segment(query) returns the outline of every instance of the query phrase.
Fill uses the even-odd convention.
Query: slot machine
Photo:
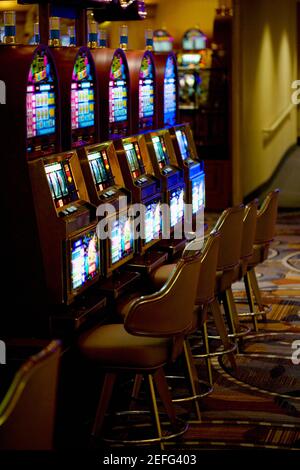
[[[52,47],[51,51],[58,71],[61,102],[61,118],[63,125],[62,134],[62,150],[64,151],[86,145],[93,144],[99,140],[98,88],[94,62],[91,53],[87,47]]]
[[[130,79],[131,113],[131,121],[130,134],[137,134],[157,127],[157,109],[156,98],[157,94],[156,85],[156,73],[153,55],[150,50],[144,51],[126,51],[126,56],[128,64]]]
[[[209,86],[211,58],[211,51],[207,47],[207,37],[199,29],[191,28],[185,32],[182,41],[182,50],[178,52],[177,56],[179,79],[179,105],[180,109],[198,109],[198,107],[207,103]]]
[[[130,131],[130,106],[129,83],[129,74],[126,56],[122,49],[115,50],[104,47],[97,49],[89,49],[94,60],[97,75],[99,83],[99,102],[100,124],[100,141],[106,141],[124,137],[128,135]]]
[[[183,230],[181,230],[181,237],[177,239],[178,235],[176,228],[183,229],[184,217],[184,196],[185,188],[183,171],[177,162],[173,147],[171,138],[168,130],[164,129],[149,132],[143,136],[145,140],[150,158],[156,175],[161,180],[163,195],[163,202],[169,206],[170,210],[170,217],[165,218],[164,222],[166,225],[165,230],[170,230],[170,239],[161,241],[160,247],[165,246],[170,254],[173,255],[184,248],[186,239],[183,235]]]
[[[205,181],[204,162],[200,160],[197,154],[196,148],[192,133],[189,124],[180,124],[169,129],[173,145],[178,166],[183,169],[185,182],[185,203],[192,205],[192,213],[194,218],[199,211],[203,211],[205,206]]]
[[[96,231],[96,207],[90,202],[78,158],[77,153],[71,150],[70,151],[52,155],[31,161],[28,163],[40,241],[48,295],[48,302],[52,305],[69,305],[90,286],[98,281],[101,271],[99,242]]]
[[[45,320],[38,308],[45,303],[46,289],[41,250],[34,208],[34,198],[31,188],[28,166],[28,161],[46,156],[61,150],[60,133],[60,107],[57,72],[50,49],[44,46],[0,45],[0,56],[1,64],[0,79],[6,84],[6,104],[0,106],[2,132],[5,137],[2,143],[2,165],[3,177],[1,185],[2,197],[2,205],[9,230],[9,241],[10,249],[3,252],[3,261],[7,270],[3,287],[12,300],[11,316],[0,320],[8,323],[12,320],[14,330],[19,326],[21,331],[38,329],[39,322]],[[28,312],[26,319],[22,314],[25,305]],[[12,318],[18,318],[17,326]],[[5,247],[8,240],[5,236]],[[17,283],[11,280],[17,278]]]
[[[176,57],[172,52],[166,53],[154,53],[154,59],[156,74],[156,91],[158,99],[157,100],[157,128],[162,128],[175,125],[178,121],[178,100],[179,96],[178,91],[178,75]]]
[[[160,179],[155,176],[155,172],[147,150],[147,147],[142,135],[138,135],[114,141],[114,145],[126,188],[131,191],[133,203],[138,203],[143,205],[141,225],[145,228],[141,232],[141,236],[137,239],[136,248],[137,254],[129,265],[133,269],[148,273],[166,261],[167,255],[159,251],[148,250],[160,241],[162,234],[162,219],[161,208],[162,198],[161,183]]]
[[[134,254],[134,247],[133,220],[128,211],[131,201],[131,192],[126,188],[113,143],[111,141],[84,147],[78,150],[81,166],[90,200],[98,207],[102,205],[102,221],[109,203],[116,211],[108,218],[106,227],[109,227],[109,237],[103,237],[101,244],[103,275],[109,280],[101,282],[101,290],[116,297],[131,285],[135,283],[139,277],[136,273],[118,269],[133,258]],[[113,275],[113,279],[109,278]]]

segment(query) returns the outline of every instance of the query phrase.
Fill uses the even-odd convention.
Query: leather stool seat
[[[171,342],[170,338],[160,338],[137,336],[128,333],[125,329],[123,324],[110,324],[95,329],[82,337],[79,342],[79,346],[83,355],[91,360],[96,361],[101,366],[118,369],[119,368],[134,368],[146,370],[159,367],[165,364],[170,354]]]

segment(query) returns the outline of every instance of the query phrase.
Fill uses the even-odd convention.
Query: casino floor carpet
[[[237,357],[237,371],[230,371],[226,366],[226,360],[213,359],[214,391],[201,400],[202,423],[196,422],[192,413],[188,415],[189,427],[183,438],[173,442],[169,442],[167,448],[179,450],[260,448],[265,449],[290,449],[300,450],[300,365],[292,364],[293,342],[298,341],[298,350],[300,345],[300,212],[279,213],[277,228],[277,234],[271,249],[269,259],[256,270],[264,302],[273,306],[265,322],[259,321],[259,331],[250,333],[245,339]],[[242,302],[244,297],[242,284],[238,283],[234,285],[234,297],[239,301],[238,305],[239,311],[244,312],[247,306]],[[204,364],[198,363],[200,378],[205,379],[206,371]],[[182,406],[176,410],[184,415],[186,411]],[[212,216],[211,223],[215,220]]]

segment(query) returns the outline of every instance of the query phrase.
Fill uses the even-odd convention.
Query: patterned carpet
[[[259,333],[251,333],[246,337],[237,359],[238,367],[236,371],[228,370],[223,360],[215,359],[213,363],[215,384],[213,392],[201,401],[203,423],[191,423],[183,441],[176,446],[183,449],[210,448],[241,448],[300,449],[300,213],[283,213],[278,216],[277,233],[269,258],[264,264],[256,269],[264,301],[273,307],[265,322],[259,321]],[[237,283],[234,287],[235,298],[240,299],[244,297],[242,283]],[[245,311],[245,307],[242,303],[238,305],[240,312]],[[293,364],[292,353],[295,359]]]

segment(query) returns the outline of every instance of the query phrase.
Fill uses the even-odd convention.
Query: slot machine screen
[[[198,50],[205,49],[206,47],[207,41],[207,37],[200,30],[192,28],[187,31],[186,32],[183,37],[182,44],[182,46],[184,50]]]
[[[89,59],[85,51],[81,51],[77,55],[72,75],[71,94],[71,114],[72,130],[80,129],[94,126],[95,120],[95,103],[94,80]]]
[[[165,166],[169,164],[169,158],[165,144],[164,140],[162,136],[152,136],[152,141],[156,156],[160,169],[164,168]]]
[[[71,169],[69,161],[66,158],[66,160],[45,165],[45,170],[46,174],[52,197],[56,207],[59,208],[71,202],[77,201],[79,199],[77,189],[73,178]]]
[[[184,206],[184,188],[178,188],[175,190],[171,191],[170,198],[170,213],[171,227],[173,227],[183,218]]]
[[[124,144],[124,148],[126,155],[127,160],[132,176],[134,179],[138,177],[145,172],[144,171],[143,163],[139,146],[137,142],[132,143],[131,141],[130,143],[128,143]]]
[[[71,287],[73,292],[80,289],[85,286],[97,277],[100,272],[100,253],[99,240],[96,233],[96,229],[92,229],[77,237],[71,240],[70,248],[71,274]]]
[[[159,239],[161,235],[162,227],[161,205],[159,200],[155,200],[145,205],[145,232],[144,243],[145,245]]]
[[[192,208],[193,214],[197,213],[199,209],[205,206],[205,178],[204,173],[203,173],[200,178],[195,179],[192,183]]]
[[[93,178],[98,191],[102,191],[111,185],[113,178],[106,149],[100,149],[98,150],[89,152],[88,159]]]
[[[166,64],[164,82],[164,126],[171,126],[175,124],[176,120],[177,96],[177,88],[176,67],[174,58],[170,55],[167,59]]]
[[[181,155],[183,160],[190,158],[190,154],[188,141],[185,132],[181,129],[177,129],[176,132],[176,136],[178,144],[180,149]]]
[[[169,52],[171,51],[173,47],[173,43],[174,39],[166,30],[162,29],[158,29],[158,30],[153,31],[153,48],[155,52]]]
[[[128,89],[126,70],[123,57],[119,54],[115,54],[112,64],[110,72],[109,87],[109,114],[110,132],[112,135],[113,124],[127,121],[128,117],[128,94],[127,87]]]
[[[119,214],[119,215],[116,221],[114,221],[111,229],[110,240],[110,262],[112,266],[117,263],[126,258],[133,253],[134,247],[133,226],[133,222],[130,217],[126,214]]]
[[[145,55],[142,60],[139,79],[139,115],[140,129],[149,128],[153,126],[154,108],[154,67],[150,55]]]
[[[54,69],[45,51],[41,50],[36,53],[30,68],[28,78],[26,99],[27,117],[27,139],[31,139],[36,137],[55,134],[56,130],[56,87]],[[28,148],[28,152],[33,150],[29,143]]]

